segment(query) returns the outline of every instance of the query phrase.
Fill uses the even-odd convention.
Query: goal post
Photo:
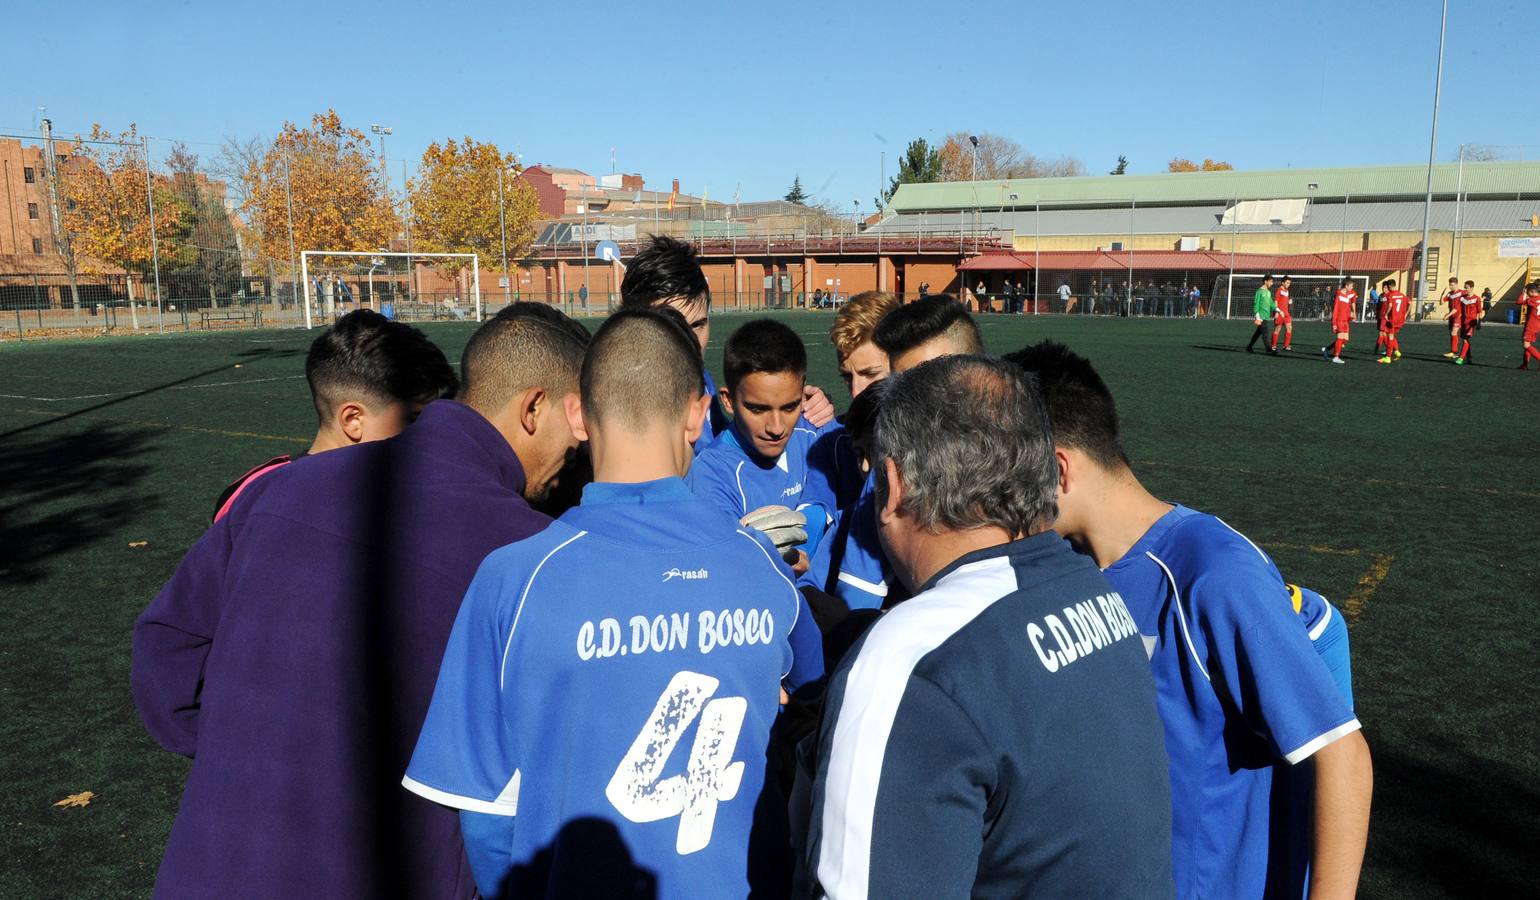
[[[438,258],[467,259],[471,261],[472,275],[472,291],[474,296],[475,318],[477,322],[483,321],[483,307],[479,276],[479,255],[472,253],[441,253],[419,252],[304,250],[300,255],[304,302],[303,306],[305,329],[313,328],[313,300],[308,261],[310,257],[346,257],[428,259]]]

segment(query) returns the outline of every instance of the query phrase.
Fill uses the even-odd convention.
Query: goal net
[[[1329,318],[1336,291],[1344,278],[1352,278],[1358,295],[1357,307],[1354,312],[1355,319],[1361,321],[1373,317],[1374,312],[1369,306],[1368,294],[1371,283],[1371,277],[1349,273],[1342,276],[1313,274],[1299,275],[1285,272],[1271,273],[1238,273],[1234,275],[1233,289],[1229,289],[1229,275],[1223,273],[1216,279],[1214,296],[1218,299],[1217,314],[1223,316],[1225,309],[1225,301],[1229,299],[1230,317],[1240,319],[1251,318],[1253,311],[1253,299],[1264,278],[1269,274],[1274,280],[1272,288],[1275,294],[1285,274],[1291,278],[1290,299],[1290,312],[1296,320],[1324,320]]]
[[[310,327],[318,320],[324,324],[361,307],[373,309],[391,317],[411,321],[483,319],[479,258],[474,254],[307,250],[300,253],[305,327]]]

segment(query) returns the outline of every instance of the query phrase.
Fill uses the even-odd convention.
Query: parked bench
[[[249,323],[254,327],[260,327],[262,323],[262,313],[259,306],[215,309],[205,309],[200,311],[201,326],[207,331],[216,323]]]

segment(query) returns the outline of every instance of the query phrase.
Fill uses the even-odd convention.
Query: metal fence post
[[[146,172],[147,195],[152,248],[152,260],[158,308],[161,303],[162,292],[158,262],[158,249],[153,198],[153,186],[150,168],[150,159],[148,149],[148,138],[141,135],[141,143],[145,161]]]

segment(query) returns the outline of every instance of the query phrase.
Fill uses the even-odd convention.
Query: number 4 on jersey
[[[710,842],[718,803],[732,800],[737,795],[744,771],[744,762],[730,762],[748,709],[745,697],[711,698],[720,680],[700,673],[682,671],[674,675],[606,787],[606,796],[615,808],[631,822],[643,823],[681,816],[675,850],[683,856],[704,849]],[[684,775],[659,778],[676,745],[698,716],[700,721]]]

